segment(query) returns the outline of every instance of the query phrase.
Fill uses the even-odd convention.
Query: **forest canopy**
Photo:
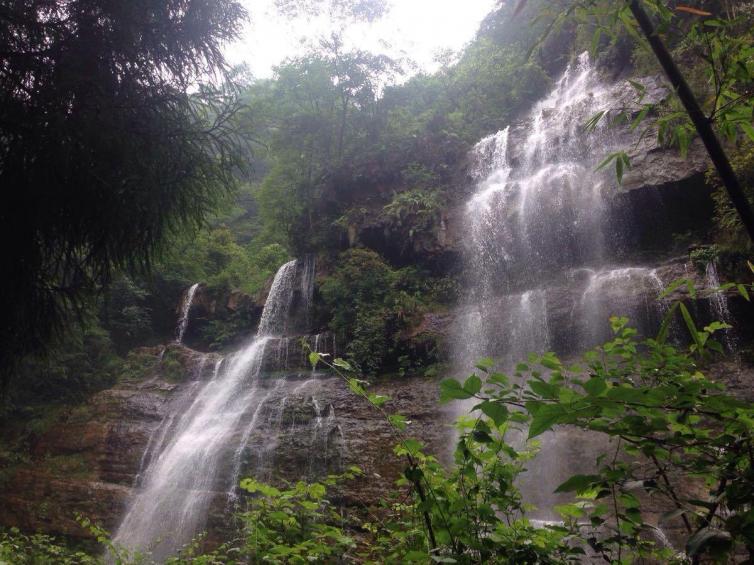
[[[38,350],[121,269],[142,270],[151,264],[157,250],[177,231],[198,227],[235,183],[242,138],[231,118],[239,109],[234,92],[222,86],[226,69],[222,44],[237,37],[247,13],[235,0],[99,1],[4,2],[0,9],[0,177],[4,195],[0,216],[3,233],[1,248],[8,268],[3,278],[0,305],[2,313],[0,366],[5,380],[13,361],[26,353]]]

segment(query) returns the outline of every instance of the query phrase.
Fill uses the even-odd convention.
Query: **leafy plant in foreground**
[[[332,503],[326,497],[328,487],[332,487],[340,480],[353,478],[362,472],[353,466],[349,471],[340,476],[328,476],[322,481],[309,484],[300,481],[286,489],[279,489],[251,478],[241,480],[241,488],[251,495],[248,510],[239,515],[244,527],[245,542],[241,554],[254,562],[275,563],[339,563],[345,552],[355,547],[355,541],[345,533],[341,527],[343,520]]]

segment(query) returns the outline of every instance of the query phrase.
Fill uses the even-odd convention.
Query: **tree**
[[[396,69],[396,63],[389,58],[359,50],[345,51],[340,36],[336,34],[321,41],[318,47],[303,57],[289,60],[278,67],[274,81],[254,84],[247,93],[252,116],[260,133],[269,147],[268,160],[270,171],[256,191],[263,228],[262,234],[270,242],[282,243],[299,252],[310,250],[314,242],[312,237],[327,231],[337,211],[331,204],[339,199],[325,193],[332,188],[334,178],[349,175],[357,163],[369,156],[376,145],[380,131],[377,118],[379,88]]]
[[[666,75],[682,107],[681,115],[674,115],[675,121],[666,121],[659,131],[661,137],[669,137],[685,150],[693,134],[698,135],[704,144],[723,185],[750,239],[754,244],[754,211],[718,138],[718,131],[730,141],[734,141],[740,133],[754,140],[753,106],[754,68],[751,63],[753,45],[750,34],[744,39],[738,38],[734,28],[743,22],[747,28],[752,23],[739,16],[746,11],[727,2],[704,1],[699,8],[680,5],[669,7],[661,0],[624,0],[618,3],[589,0],[576,0],[556,15],[545,35],[571,18],[587,16],[597,21],[592,46],[599,46],[601,34],[616,36],[615,27],[620,26],[639,43],[646,42]],[[707,101],[706,108],[701,104],[667,46],[668,42],[685,43],[698,48],[696,55],[707,67],[712,92]],[[619,171],[627,161],[624,154],[614,153],[602,165],[614,160]],[[690,24],[676,21],[678,14],[704,19]],[[527,4],[527,0],[519,0],[514,14],[520,12]],[[649,14],[657,16],[660,25],[655,26]],[[671,36],[673,32],[681,38]],[[641,119],[648,113],[642,112]]]
[[[6,267],[0,291],[0,309],[3,319],[0,329],[0,366],[7,384],[9,366],[25,353],[43,348],[90,296],[109,281],[119,269],[146,270],[170,234],[201,224],[210,208],[233,187],[240,136],[231,119],[238,109],[232,90],[197,85],[198,81],[221,77],[225,69],[221,44],[237,37],[246,12],[237,0],[50,0],[4,3],[0,9],[0,183],[4,191],[0,217],[3,233],[1,248]]]
[[[632,0],[629,5],[630,9],[672,85],[704,144],[737,212],[751,239],[754,243],[754,213],[728,158],[711,124],[715,114],[720,109],[717,100],[712,116],[706,116],[680,70],[657,33],[652,22],[638,0]],[[751,81],[751,75],[748,66],[744,65],[745,72]],[[701,11],[701,15],[713,15]],[[752,127],[750,119],[748,124],[750,131]],[[716,99],[720,99],[720,91]],[[712,65],[716,65],[713,59]]]

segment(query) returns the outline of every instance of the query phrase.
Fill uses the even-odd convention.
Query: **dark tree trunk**
[[[723,148],[712,127],[711,121],[703,112],[687,82],[662,41],[657,34],[649,17],[640,4],[639,0],[631,0],[630,8],[641,29],[692,121],[704,144],[730,198],[737,211],[750,239],[754,244],[754,214],[737,177]]]

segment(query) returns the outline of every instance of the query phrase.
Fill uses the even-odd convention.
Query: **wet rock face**
[[[197,289],[190,309],[189,320],[183,341],[188,345],[197,349],[206,350],[210,347],[209,330],[211,324],[215,323],[234,329],[234,341],[239,343],[248,336],[253,334],[259,322],[264,304],[264,296],[258,297],[248,295],[238,290],[234,290],[223,293],[212,291],[201,284]],[[176,316],[180,315],[180,311],[176,312]]]
[[[76,523],[75,514],[80,513],[112,531],[117,527],[129,501],[140,486],[139,476],[153,456],[163,428],[212,376],[216,357],[202,355],[183,346],[171,345],[168,351],[150,350],[156,369],[145,371],[141,379],[123,382],[92,397],[85,405],[64,411],[33,443],[29,463],[16,466],[0,486],[0,525],[83,538],[91,536]],[[342,378],[314,372],[304,364],[289,360],[289,368],[264,372],[255,383],[254,405],[241,423],[222,460],[207,523],[216,541],[228,523],[234,503],[243,503],[231,482],[240,477],[251,475],[275,483],[315,478],[358,464],[365,472],[365,477],[344,486],[338,495],[343,504],[376,505],[403,469],[403,462],[391,453],[397,439],[379,413],[349,391]],[[387,409],[406,414],[411,421],[411,433],[426,443],[433,452],[448,452],[447,416],[437,404],[437,381],[432,379],[404,379],[375,384],[374,391],[394,397]],[[184,380],[167,379],[158,362],[172,357],[186,363],[186,374]],[[239,455],[238,477],[233,476],[235,456]],[[248,430],[251,417],[256,423]]]

